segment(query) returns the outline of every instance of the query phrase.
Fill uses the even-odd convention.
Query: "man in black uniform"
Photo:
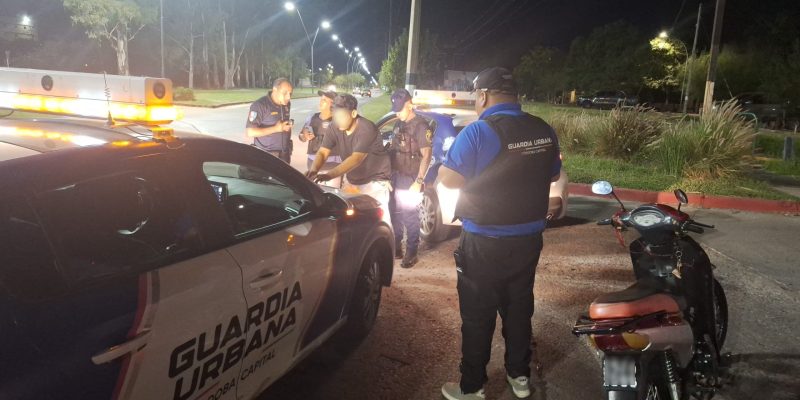
[[[391,165],[388,153],[383,144],[382,139],[375,124],[357,113],[357,100],[351,94],[338,94],[333,102],[333,115],[334,127],[327,133],[311,167],[305,175],[318,182],[324,182],[346,174],[346,182],[343,186],[343,191],[350,193],[362,193],[375,198],[381,205],[383,220],[390,226],[391,221],[388,207],[391,189]],[[334,149],[343,159],[342,163],[326,173],[319,173]]]
[[[332,106],[337,93],[330,91],[317,91],[320,97],[319,106],[319,112],[314,114],[307,120],[298,136],[301,142],[308,142],[308,148],[307,153],[308,157],[307,168],[311,169],[317,153],[321,146],[325,135],[328,131],[332,122]],[[322,167],[323,172],[334,168],[342,162],[341,158],[336,151],[332,151],[326,162]],[[326,185],[337,187],[341,187],[341,178],[335,178],[329,182],[325,182]]]
[[[293,90],[292,84],[286,78],[279,78],[274,81],[272,90],[265,96],[258,99],[251,105],[246,126],[246,131],[248,138],[253,138],[253,144],[288,163],[291,161],[291,130],[293,122],[290,118],[291,95]]]
[[[446,399],[455,400],[484,398],[483,387],[487,381],[486,366],[490,359],[491,345],[497,313],[501,316],[506,347],[505,362],[508,382],[517,398],[531,396],[529,381],[530,374],[534,279],[535,271],[543,245],[542,233],[545,228],[551,182],[559,179],[561,165],[557,140],[554,130],[542,120],[522,111],[511,72],[503,68],[490,68],[479,73],[474,82],[476,109],[480,119],[464,128],[453,143],[439,172],[438,179],[445,187],[461,189],[455,215],[463,222],[463,231],[458,248],[454,253],[458,279],[457,286],[462,324],[461,383],[446,383],[441,390]]]
[[[394,127],[391,152],[392,162],[392,174],[393,196],[391,204],[392,214],[392,224],[395,232],[396,248],[396,259],[402,259],[401,268],[412,268],[418,261],[417,256],[420,232],[420,223],[418,206],[422,199],[422,192],[424,179],[431,161],[431,143],[432,133],[429,119],[415,113],[412,103],[412,95],[405,89],[397,89],[391,97],[392,108],[399,120]],[[400,245],[404,234],[404,227],[406,236],[406,251],[404,256]]]

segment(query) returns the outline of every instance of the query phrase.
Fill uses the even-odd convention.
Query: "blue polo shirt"
[[[484,119],[492,115],[524,115],[520,104],[510,103],[502,103],[489,108],[481,114],[479,120],[468,125],[460,132],[446,155],[443,165],[457,172],[465,178],[467,182],[476,177],[488,167],[501,151],[501,143],[499,137]],[[468,232],[485,236],[499,237],[532,235],[544,231],[546,224],[546,219],[517,225],[479,225],[468,219],[462,219],[463,229]],[[561,168],[561,159],[557,157],[551,172],[553,177],[559,175]],[[554,142],[558,146],[557,136],[553,130],[552,135]]]

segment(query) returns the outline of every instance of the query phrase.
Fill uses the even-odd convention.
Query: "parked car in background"
[[[361,92],[361,96],[364,97],[372,97],[372,93],[371,90],[367,89],[365,89]]]
[[[780,129],[785,125],[786,113],[786,104],[769,100],[764,93],[743,93],[736,96],[737,102],[742,109],[744,113],[752,113],[757,119],[759,125],[774,129]]]
[[[634,106],[638,104],[638,98],[635,96],[631,96],[622,91],[617,90],[615,91],[599,91],[592,95],[578,97],[577,104],[579,106],[585,108],[611,109],[616,107],[629,106]]]

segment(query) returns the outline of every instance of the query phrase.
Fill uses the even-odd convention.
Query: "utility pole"
[[[698,38],[702,9],[702,3],[700,3],[698,8],[698,12],[696,24],[695,34],[693,44],[692,51],[687,60],[686,83],[686,87],[684,100],[682,114],[686,114],[688,105],[690,89],[691,89],[692,70],[689,66],[688,60],[691,60],[695,55]]]
[[[716,4],[713,28],[709,65],[705,90],[703,108],[703,114],[708,113],[712,110],[713,104],[713,97],[718,57],[721,38],[722,27],[725,3],[726,0],[717,0]]]
[[[405,87],[411,94],[416,89],[417,79],[419,44],[421,9],[421,0],[411,0],[411,12],[407,61],[407,67]]]
[[[165,79],[165,65],[164,42],[164,5],[163,0],[160,0],[160,30],[161,64],[161,77]]]

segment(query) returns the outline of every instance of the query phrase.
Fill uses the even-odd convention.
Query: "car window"
[[[54,278],[57,271],[54,258],[41,223],[29,203],[21,195],[8,198],[0,199],[0,241],[2,248],[0,252],[0,279],[10,291],[35,296],[49,292],[59,286]]]
[[[202,248],[202,239],[196,220],[190,212],[185,198],[173,191],[173,185],[163,179],[163,171],[128,171],[115,173],[77,182],[38,194],[37,204],[48,227],[48,231],[69,282],[79,282],[130,271],[157,267],[172,260],[188,257]]]
[[[299,191],[262,168],[237,163],[217,162],[203,162],[203,171],[213,192],[224,211],[236,235],[240,236],[294,220],[310,213],[313,202],[301,195]]]

